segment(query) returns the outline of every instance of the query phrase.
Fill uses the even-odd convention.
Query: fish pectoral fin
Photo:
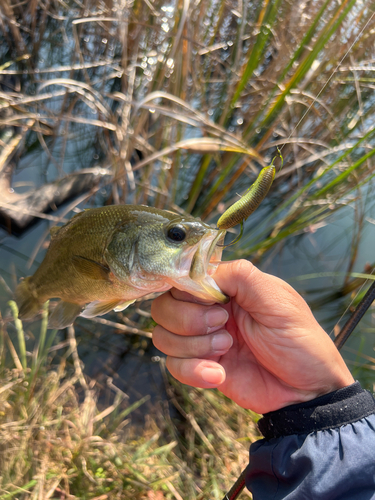
[[[15,292],[15,298],[19,311],[18,317],[21,319],[31,319],[38,314],[42,306],[38,299],[36,292],[30,282],[31,277],[27,277],[22,281],[18,285]]]
[[[127,308],[129,305],[133,304],[136,300],[137,299],[132,299],[134,300],[131,300],[121,303],[114,308],[114,311],[118,312],[123,310]]]
[[[91,318],[103,315],[109,312],[114,309],[117,310],[121,310],[125,309],[129,305],[135,301],[133,300],[126,302],[122,300],[114,299],[116,300],[104,301],[94,301],[88,304],[84,310],[82,311],[81,316],[87,318]]]
[[[58,329],[62,329],[67,327],[71,325],[80,313],[82,309],[82,305],[74,303],[64,302],[66,301],[60,301],[55,308],[49,317],[48,324],[48,328]]]
[[[72,260],[73,264],[75,268],[79,273],[84,275],[91,279],[96,280],[103,280],[108,281],[109,279],[110,269],[104,265],[96,261],[77,255],[73,255]]]

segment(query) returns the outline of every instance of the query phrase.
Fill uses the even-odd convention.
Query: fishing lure
[[[218,229],[228,229],[233,227],[247,219],[258,207],[267,194],[273,182],[275,175],[275,166],[272,164],[261,170],[256,180],[248,190],[244,196],[243,196],[222,214],[217,223]]]
[[[270,165],[262,169],[254,183],[250,187],[246,193],[236,202],[231,206],[222,214],[217,223],[217,227],[220,229],[228,229],[233,227],[240,223],[241,227],[239,235],[234,240],[228,244],[222,246],[226,247],[232,245],[240,240],[243,234],[243,222],[256,210],[267,194],[273,182],[275,175],[275,167],[273,163],[276,157],[274,157]],[[283,158],[278,148],[278,153],[281,160],[281,169],[283,164]]]

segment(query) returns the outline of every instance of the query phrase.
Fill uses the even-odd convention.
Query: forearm
[[[255,500],[293,500],[310,499],[319,500],[368,499],[375,498],[375,403],[373,397],[357,383],[306,403],[294,405],[266,414],[259,422],[259,427],[265,438],[253,444],[250,449],[250,462],[246,477],[246,483]]]

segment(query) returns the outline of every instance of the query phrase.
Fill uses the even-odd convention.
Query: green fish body
[[[220,261],[222,249],[216,244],[223,241],[225,231],[214,229],[195,218],[141,205],[115,205],[86,210],[76,215],[64,226],[52,228],[50,245],[43,261],[33,276],[27,278],[18,285],[15,296],[19,309],[19,319],[31,319],[38,313],[43,303],[50,298],[61,298],[49,319],[49,328],[63,328],[73,323],[77,316],[92,317],[104,314],[112,310],[122,310],[139,298],[152,292],[162,292],[174,287],[187,291],[199,297],[224,303],[228,300],[211,277]]]

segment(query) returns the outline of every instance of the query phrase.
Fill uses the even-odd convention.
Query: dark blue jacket
[[[264,415],[257,425],[265,438],[252,444],[250,450],[250,461],[246,475],[246,485],[253,495],[253,500],[362,500],[375,499],[375,401],[369,392],[363,390],[358,382],[352,385],[305,403],[293,405]]]

